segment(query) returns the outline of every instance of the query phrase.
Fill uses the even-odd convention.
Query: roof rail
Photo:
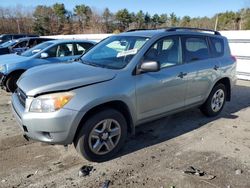
[[[170,28],[167,28],[166,31],[173,31],[182,30],[186,30],[201,31],[211,32],[214,33],[216,35],[221,35],[220,32],[213,30],[209,29],[199,28],[185,27],[174,27]]]
[[[140,31],[147,30],[151,30],[149,29],[131,29],[126,31],[127,32]]]

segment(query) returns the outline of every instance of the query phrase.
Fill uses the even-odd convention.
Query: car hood
[[[26,60],[30,58],[14,54],[8,54],[6,55],[1,55],[0,58],[0,65],[11,64],[11,63],[15,64],[13,63],[18,63]]]
[[[39,94],[52,92],[63,91],[71,90],[72,89],[106,81],[113,79],[116,75],[114,70],[97,67],[95,67],[77,62],[71,63],[63,63],[51,65],[39,66],[30,69],[23,74],[20,78],[17,83],[18,87],[24,92],[25,92],[27,96],[34,96]]]

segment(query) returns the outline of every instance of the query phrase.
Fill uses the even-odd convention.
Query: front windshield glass
[[[8,41],[3,43],[0,45],[0,47],[8,47],[13,45],[18,42],[14,41]]]
[[[82,59],[83,63],[90,64],[90,65],[104,67],[114,69],[121,69],[125,67],[145,43],[145,42],[149,39],[145,37],[129,36],[114,36],[107,39],[100,43],[95,47],[83,56]]]
[[[42,43],[33,47],[34,48],[31,48],[28,50],[22,53],[21,56],[30,57],[36,54],[42,50],[53,44],[54,43],[49,42],[46,42]]]

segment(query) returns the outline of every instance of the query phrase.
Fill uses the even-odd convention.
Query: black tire
[[[224,84],[218,83],[220,84],[215,85],[206,101],[201,107],[200,110],[201,108],[202,113],[208,117],[214,117],[218,115],[222,111],[225,104],[227,94],[226,92],[226,88]],[[214,101],[212,101],[214,96],[218,91],[222,91],[224,92],[224,96],[223,101],[220,106],[221,106],[220,108],[218,107],[216,112],[212,107],[212,102]]]
[[[19,72],[18,74],[14,74],[9,77],[6,82],[6,88],[8,92],[14,93],[17,87],[17,84],[16,83],[19,78],[21,75]]]
[[[119,111],[112,109],[107,109],[97,113],[89,118],[83,123],[78,126],[81,126],[80,131],[78,132],[76,137],[74,141],[74,145],[78,153],[85,158],[90,161],[97,162],[102,162],[110,160],[122,147],[127,137],[127,123],[124,117]],[[111,119],[117,122],[120,126],[120,136],[118,140],[117,138],[117,144],[112,150],[105,154],[99,155],[95,153],[91,149],[90,135],[96,126],[98,124],[103,121],[108,120],[106,119]],[[99,137],[101,138],[100,134]]]

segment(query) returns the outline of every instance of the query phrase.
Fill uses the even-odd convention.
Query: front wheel
[[[226,98],[226,89],[224,84],[217,84],[212,90],[208,98],[204,104],[202,105],[201,110],[206,116],[211,117],[217,116],[222,110],[225,104]]]
[[[127,135],[127,123],[124,117],[121,113],[116,110],[112,109],[107,109],[102,111],[101,111],[94,115],[89,118],[85,123],[81,124],[81,128],[74,142],[75,147],[79,154],[86,158],[87,160],[97,162],[101,162],[106,161],[110,159],[120,150],[124,143],[126,139]]]

